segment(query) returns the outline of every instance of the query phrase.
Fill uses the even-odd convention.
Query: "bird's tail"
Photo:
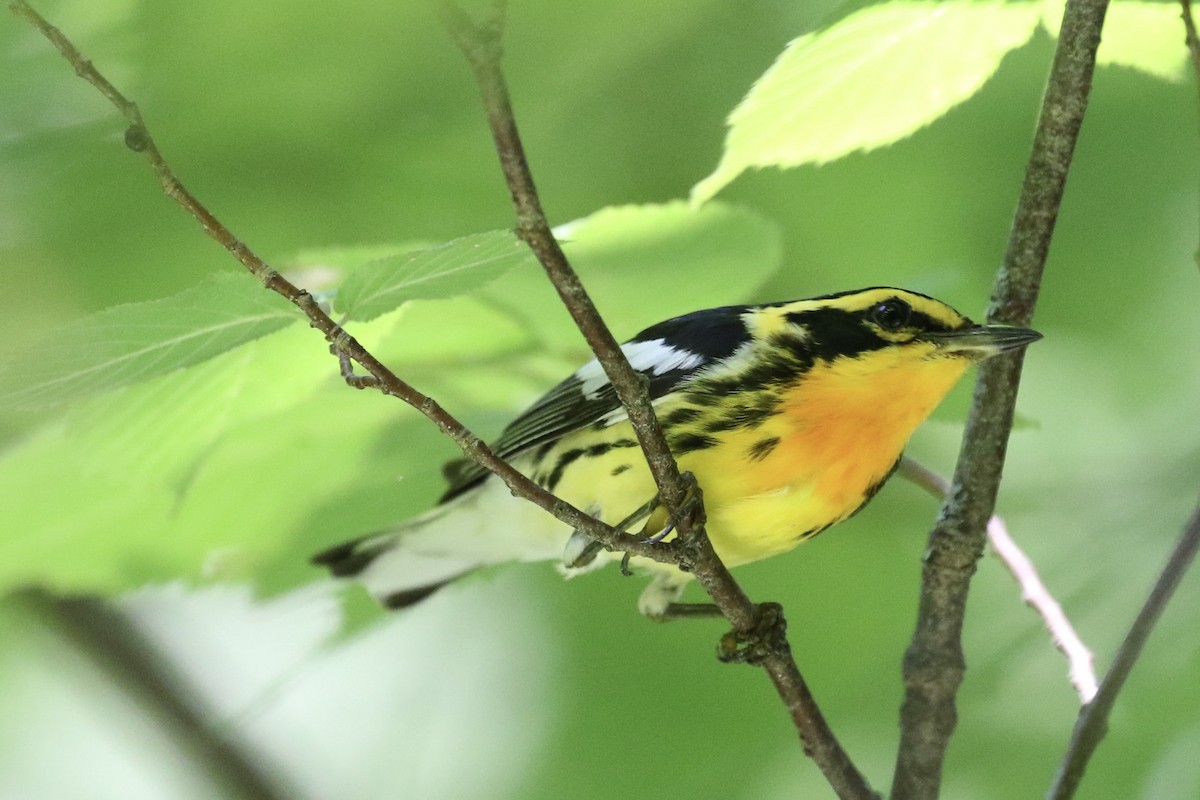
[[[465,554],[421,552],[409,545],[415,533],[433,521],[422,516],[398,528],[342,543],[312,556],[312,563],[328,568],[332,576],[358,580],[382,604],[391,609],[399,609],[414,604],[451,582],[482,565]]]
[[[518,503],[514,514],[512,499],[501,483],[489,481],[478,489],[442,505],[398,527],[338,545],[314,555],[312,563],[328,568],[333,576],[357,580],[382,604],[395,610],[416,603],[446,585],[483,566],[510,561],[547,560],[561,558],[569,529],[530,504]]]

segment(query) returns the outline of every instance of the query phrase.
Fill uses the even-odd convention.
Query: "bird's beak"
[[[993,325],[978,325],[961,330],[948,332],[929,332],[920,337],[934,344],[939,352],[949,355],[963,356],[979,361],[1004,352],[1027,346],[1042,338],[1041,334],[1031,329],[1015,326]]]

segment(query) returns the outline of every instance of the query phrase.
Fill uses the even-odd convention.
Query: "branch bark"
[[[994,509],[1023,361],[1023,352],[992,359],[982,365],[951,491],[931,535],[924,565],[917,626],[903,663],[905,697],[901,710],[901,738],[892,790],[895,800],[914,800],[938,797],[945,752],[956,723],[955,697],[965,671],[961,634],[970,579],[984,550],[986,524]],[[1031,321],[1071,160],[1086,108],[1108,0],[1068,0],[1007,250],[993,290],[988,321],[1026,325]]]
[[[486,444],[433,400],[402,380],[330,318],[309,293],[286,280],[240,240],[183,186],[159,151],[136,105],[120,93],[60,31],[22,0],[13,0],[9,7],[50,40],[80,76],[108,98],[128,122],[124,143],[143,156],[156,174],[165,194],[192,215],[205,231],[267,287],[294,303],[331,345],[348,383],[356,388],[376,388],[415,407],[458,444],[466,456],[496,474],[514,494],[537,504],[561,521],[603,543],[606,547],[690,569],[739,635],[757,640],[754,661],[767,672],[794,722],[806,753],[817,763],[840,798],[864,799],[876,797],[829,729],[795,663],[784,635],[783,617],[772,614],[773,628],[765,635],[761,628],[762,616],[716,556],[704,532],[702,506],[693,501],[699,491],[680,474],[663,437],[644,388],[600,318],[550,232],[526,164],[499,64],[504,3],[496,2],[496,13],[482,27],[460,30],[481,38],[481,42],[463,49],[476,72],[518,214],[518,232],[533,248],[624,402],[680,536],[672,542],[646,542],[610,527],[542,489],[495,455]],[[469,22],[456,7],[447,6],[451,27]],[[370,377],[354,376],[348,361],[358,363]]]
[[[1023,600],[1038,613],[1050,634],[1055,647],[1067,658],[1069,666],[1069,680],[1079,694],[1081,705],[1091,702],[1097,691],[1097,681],[1093,664],[1093,654],[1084,644],[1063,611],[1061,606],[1045,586],[1031,560],[1009,535],[1003,519],[994,514],[987,523],[987,539],[997,557],[1021,587]],[[924,489],[937,499],[944,501],[950,496],[950,481],[907,456],[902,459],[899,471],[902,476]]]
[[[670,543],[651,544],[612,528],[541,488],[494,454],[486,443],[433,400],[395,375],[327,314],[307,291],[299,288],[271,268],[191,194],[173,172],[156,145],[136,104],[120,93],[68,39],[23,0],[14,0],[9,7],[51,41],[79,76],[94,86],[119,110],[129,125],[124,136],[127,147],[143,156],[157,176],[164,193],[195,218],[209,236],[219,243],[268,289],[291,301],[308,318],[310,326],[321,332],[339,359],[350,358],[368,372],[372,380],[364,381],[342,369],[354,388],[372,387],[400,399],[417,409],[457,444],[469,458],[495,473],[515,495],[530,500],[566,524],[581,530],[609,547],[667,563],[675,563],[676,557]]]
[[[1090,758],[1107,731],[1107,721],[1113,705],[1161,614],[1200,548],[1200,504],[1192,514],[1146,601],[1126,636],[1101,684],[1095,700],[1082,708],[1066,753],[1048,795],[1048,800],[1067,800],[1074,796]]]
[[[1200,504],[1185,525],[1184,530],[1141,610],[1133,623],[1101,684],[1094,700],[1081,709],[1066,752],[1047,796],[1050,800],[1068,800],[1073,797],[1083,777],[1087,764],[1107,732],[1108,719],[1114,704],[1162,611],[1200,548]],[[1181,0],[1181,12],[1185,30],[1185,40],[1198,88],[1200,88],[1200,43],[1190,0]],[[1200,250],[1195,257],[1200,262]]]
[[[445,24],[473,70],[499,159],[516,210],[518,235],[529,244],[607,376],[627,413],[663,500],[676,526],[681,553],[680,566],[691,571],[739,636],[755,640],[753,662],[764,668],[793,720],[806,754],[812,757],[840,798],[870,798],[876,796],[836,739],[815,702],[791,654],[784,631],[787,624],[777,606],[772,606],[768,629],[762,607],[752,603],[717,556],[704,532],[704,514],[698,490],[681,476],[653,409],[644,378],[633,370],[552,233],[526,159],[501,64],[505,3],[497,0],[490,14],[476,21],[451,1],[440,4]]]

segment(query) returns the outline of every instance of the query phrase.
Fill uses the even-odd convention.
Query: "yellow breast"
[[[790,549],[804,539],[856,512],[889,474],[914,430],[933,410],[969,366],[964,359],[937,357],[914,360],[910,351],[903,356],[884,350],[817,365],[780,396],[779,412],[756,429],[733,430],[715,447],[682,457],[681,466],[694,472],[705,491],[710,536],[718,553],[731,566],[765,558]]]

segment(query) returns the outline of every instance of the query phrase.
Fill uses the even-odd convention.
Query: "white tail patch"
[[[559,560],[572,529],[531,503],[513,496],[499,479],[488,478],[480,486],[392,531],[363,541],[359,547],[380,549],[357,576],[373,596],[386,604],[389,599],[432,589],[483,566],[512,561]]]

